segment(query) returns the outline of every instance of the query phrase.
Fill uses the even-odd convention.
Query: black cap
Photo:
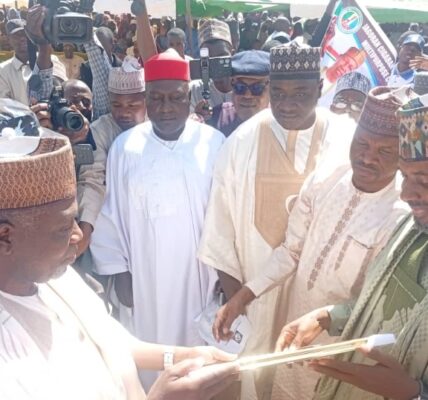
[[[239,52],[232,57],[232,76],[268,76],[270,71],[270,56],[268,52],[257,50],[249,50],[247,51]]]
[[[403,46],[407,44],[413,44],[417,45],[420,49],[422,51],[423,51],[425,43],[425,41],[423,37],[419,34],[415,33],[416,34],[410,34],[403,40],[402,45]]]
[[[9,20],[6,24],[6,31],[7,35],[11,35],[25,29],[26,21],[22,19],[11,19],[13,20]]]

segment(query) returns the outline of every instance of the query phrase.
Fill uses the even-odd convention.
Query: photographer
[[[132,61],[125,62],[122,68],[111,68],[107,54],[94,42],[84,43],[94,76],[94,86],[93,107],[89,88],[82,81],[75,81],[67,82],[64,86],[64,93],[68,101],[76,106],[87,118],[93,108],[94,120],[100,113],[100,102],[103,110],[103,115],[91,123],[87,139],[91,141],[91,136],[96,149],[93,154],[94,160],[93,165],[85,165],[80,169],[78,179],[79,225],[83,233],[83,238],[79,244],[78,255],[83,254],[88,247],[94,224],[104,200],[105,186],[105,171],[108,151],[115,138],[122,132],[144,121],[146,114],[144,92],[144,80],[143,71],[138,64]],[[53,87],[50,54],[53,48],[49,45],[39,45],[39,52],[36,66],[33,74],[38,74],[42,82],[41,88],[31,96],[39,99],[49,97]],[[41,27],[46,10],[39,6],[30,9],[28,28],[33,36],[44,38]],[[39,117],[46,122],[49,118],[45,106],[40,104],[35,105]],[[83,131],[81,135],[75,135],[71,138],[74,142],[83,138]],[[80,110],[76,103],[81,104]],[[81,259],[83,265],[87,262]],[[111,108],[111,112],[105,112]]]
[[[39,77],[39,83],[36,88],[29,87],[29,97],[37,101],[43,100],[50,97],[53,89],[52,48],[51,44],[47,41],[43,32],[43,24],[47,15],[47,9],[39,4],[30,9],[28,13],[26,30],[28,35],[38,46],[38,51],[37,60],[33,70],[33,76]],[[95,33],[91,41],[84,43],[84,47],[87,54],[92,73],[93,111],[93,116],[94,120],[105,114],[110,113],[110,104],[107,87],[109,73],[112,66],[110,63],[110,56],[108,52],[104,50]],[[100,36],[104,43],[109,42],[104,39],[101,31]]]
[[[94,149],[96,148],[90,129],[90,123],[92,119],[92,94],[89,88],[84,82],[77,80],[71,80],[65,82],[59,90],[64,96],[64,98],[70,106],[70,109],[77,113],[81,114],[83,121],[83,125],[81,129],[77,131],[70,130],[65,127],[60,126],[56,128],[53,125],[49,102],[40,102],[31,106],[31,110],[35,113],[38,118],[41,125],[42,126],[49,129],[55,129],[60,133],[66,135],[70,140],[71,144],[91,144]]]
[[[208,101],[203,99],[203,91],[204,89],[202,80],[192,81],[190,85],[191,95],[191,112],[194,112],[206,120],[211,117],[212,108],[223,103],[232,101],[231,82],[230,77],[211,80],[209,84],[210,98]],[[208,19],[199,28],[199,38],[200,48],[208,48],[210,58],[217,57],[228,57],[232,56],[232,52],[233,46],[229,27],[227,23],[214,19]]]

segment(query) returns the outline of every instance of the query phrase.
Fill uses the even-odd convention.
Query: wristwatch
[[[411,400],[428,400],[428,386],[421,380],[419,380],[420,390],[419,395]]]
[[[163,362],[164,370],[166,370],[170,368],[174,365],[174,348],[172,347],[165,347],[164,352],[163,358]]]
[[[134,15],[138,16],[142,14],[146,11],[146,8],[145,1],[138,0],[134,0],[131,5],[131,11]]]

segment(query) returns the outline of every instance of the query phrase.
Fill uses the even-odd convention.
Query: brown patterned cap
[[[319,80],[321,76],[320,71],[321,49],[307,46],[301,46],[294,42],[274,47],[270,51],[270,56],[271,68],[270,77],[274,80],[297,80],[308,79]]]
[[[215,19],[208,19],[202,23],[198,30],[198,34],[199,46],[202,47],[204,43],[213,40],[223,40],[229,44],[233,47],[231,35],[229,25],[225,22]]]
[[[69,141],[67,137],[53,133],[43,133],[39,140],[36,150],[30,154],[15,156],[2,153],[2,147],[8,148],[7,144],[3,147],[0,142],[0,209],[15,209],[39,206],[60,200],[76,197],[76,183],[73,152]],[[15,141],[14,147],[19,146],[19,141],[25,140],[26,137],[10,137],[9,141]]]
[[[401,107],[403,103],[399,96],[395,93],[397,89],[382,86],[373,88],[369,93],[365,102],[358,124],[359,126],[370,133],[385,136],[393,136],[398,137],[398,119],[396,115],[397,110]]]

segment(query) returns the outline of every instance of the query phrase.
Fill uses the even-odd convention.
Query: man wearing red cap
[[[150,121],[135,127],[119,136],[110,150],[107,166],[107,191],[106,200],[96,224],[91,248],[99,274],[114,275],[131,272],[132,278],[133,308],[131,330],[138,338],[171,345],[203,345],[194,320],[209,303],[217,275],[197,260],[196,255],[211,184],[212,172],[217,153],[225,138],[221,133],[208,126],[189,120],[189,65],[173,49],[150,58],[145,64],[146,98],[147,111]],[[141,375],[146,390],[152,383],[155,376],[147,372]]]

